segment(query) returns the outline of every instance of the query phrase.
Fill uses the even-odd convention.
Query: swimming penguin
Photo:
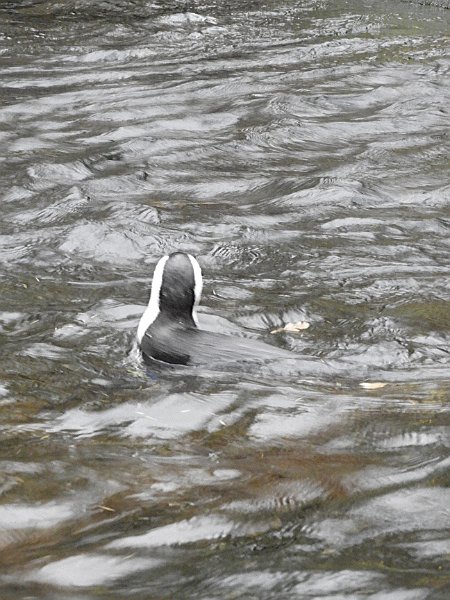
[[[137,340],[144,358],[148,358],[173,364],[210,364],[214,362],[260,361],[293,356],[290,352],[266,344],[262,342],[229,336],[199,329],[196,311],[200,301],[203,283],[201,269],[196,259],[188,253],[176,252],[159,259],[154,271],[149,303],[140,320],[137,332]]]

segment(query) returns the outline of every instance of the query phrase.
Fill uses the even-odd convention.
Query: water
[[[1,222],[0,227],[0,428],[0,596],[3,600],[125,598],[271,599],[300,598],[411,600],[448,598],[450,538],[449,306],[449,11],[397,1],[170,2],[4,1],[0,13]],[[178,249],[197,255],[206,279],[199,321],[212,330],[263,340],[302,356],[298,360],[229,368],[142,368],[133,347],[134,332],[148,296],[152,268],[162,254]],[[311,325],[299,334],[269,332],[297,320]]]

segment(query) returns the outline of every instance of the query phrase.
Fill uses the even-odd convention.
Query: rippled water
[[[450,513],[450,357],[449,10],[397,1],[167,2],[3,1],[0,12],[0,182],[1,204],[0,243],[0,428],[0,595],[1,599],[214,598],[444,599],[449,597]],[[143,369],[133,348],[134,332],[148,296],[153,265],[162,254],[177,249],[196,254],[204,270],[205,285],[199,323],[212,330],[263,340],[293,352],[293,359],[251,367]],[[298,320],[312,325],[298,334],[269,332]]]

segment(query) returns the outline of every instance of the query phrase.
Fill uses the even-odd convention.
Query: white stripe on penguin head
[[[140,344],[148,328],[156,319],[160,311],[160,307],[159,302],[164,268],[169,256],[165,254],[158,262],[155,268],[153,276],[149,303],[140,320],[137,331],[137,339]]]
[[[202,273],[201,268],[197,260],[191,254],[187,254],[192,266],[194,275],[194,303],[192,311],[192,316],[195,323],[198,327],[198,319],[196,310],[200,302],[201,298],[203,284]]]

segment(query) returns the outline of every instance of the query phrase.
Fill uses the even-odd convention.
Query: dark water
[[[0,598],[60,600],[186,598],[436,600],[450,597],[450,359],[449,10],[401,2],[319,1],[161,2],[3,1],[0,12],[0,196],[0,429]],[[148,296],[152,267],[161,255],[176,248],[196,254],[204,270],[205,286],[200,322],[213,330],[262,339],[303,357],[252,367],[143,370],[133,350],[134,331]],[[269,332],[295,321],[308,321],[311,328],[295,334]]]

